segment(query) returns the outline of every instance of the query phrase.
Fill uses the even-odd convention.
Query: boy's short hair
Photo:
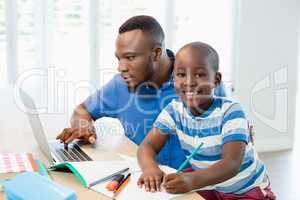
[[[215,73],[216,72],[219,70],[219,57],[217,52],[214,48],[207,44],[202,42],[193,42],[188,44],[187,44],[182,47],[179,51],[185,48],[191,48],[196,50],[200,52],[199,53],[205,56],[206,57],[209,64]]]
[[[134,30],[139,29],[146,33],[148,33],[152,40],[153,40],[154,44],[159,44],[157,45],[163,46],[164,44],[164,39],[165,37],[164,32],[161,26],[156,19],[150,16],[143,15],[139,15],[130,18],[122,24],[119,28],[119,34]]]

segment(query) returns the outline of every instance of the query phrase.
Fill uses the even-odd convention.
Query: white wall
[[[297,59],[299,43],[299,25],[300,1],[296,0],[236,0],[236,19],[234,31],[233,77],[235,90],[234,95],[241,102],[247,113],[251,123],[254,124],[256,135],[255,143],[257,150],[262,151],[289,149],[293,146],[295,118],[295,109],[297,82]]]

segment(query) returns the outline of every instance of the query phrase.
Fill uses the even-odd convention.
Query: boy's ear
[[[162,54],[162,50],[161,47],[157,47],[159,46],[155,47],[154,46],[153,53],[153,57],[154,61],[159,61],[160,58]]]
[[[215,80],[214,83],[216,88],[218,85],[220,85],[220,84],[222,80],[222,74],[220,72],[216,72],[215,75]]]

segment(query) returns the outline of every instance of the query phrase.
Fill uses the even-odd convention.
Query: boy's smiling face
[[[220,83],[221,79],[221,74],[218,72],[214,72],[214,71],[208,62],[207,56],[202,55],[202,53],[197,49],[190,47],[185,47],[178,52],[176,56],[174,70],[175,76],[174,80],[174,84],[176,91],[177,95],[179,95],[181,99],[189,108],[191,112],[195,115],[199,115],[205,111],[210,105],[212,101],[212,91],[214,87]]]

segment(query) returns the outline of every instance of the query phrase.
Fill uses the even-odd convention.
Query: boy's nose
[[[193,77],[189,76],[187,76],[185,81],[185,85],[191,87],[192,87],[196,85],[196,83]]]

